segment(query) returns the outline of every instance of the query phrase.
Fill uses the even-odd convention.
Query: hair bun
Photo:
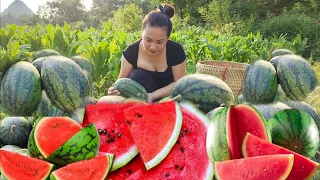
[[[163,8],[164,12],[162,13],[166,14],[169,18],[172,18],[174,15],[175,11],[174,7],[168,4],[164,4],[166,5],[163,5]]]

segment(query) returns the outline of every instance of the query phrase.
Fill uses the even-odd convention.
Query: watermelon
[[[0,100],[6,111],[9,115],[16,116],[26,116],[30,115],[37,107],[40,101],[41,97],[41,82],[40,75],[35,67],[31,63],[23,61],[20,61],[9,68],[5,74],[1,84],[0,93]]]
[[[55,50],[51,49],[41,49],[43,50],[36,51],[33,55],[33,59],[37,59],[41,57],[44,57],[56,55],[60,55],[60,53]]]
[[[317,170],[319,166],[319,164],[301,155],[290,150],[277,145],[273,144],[272,143],[257,137],[249,133],[247,133],[243,141],[242,147],[242,151],[243,155],[246,159],[247,157],[262,156],[266,155],[287,154],[293,154],[294,156],[294,161],[292,169],[287,179],[288,180],[295,180],[310,179]]]
[[[30,134],[32,128],[29,122],[23,117],[10,117],[8,116],[3,119],[0,124],[0,144],[7,145],[14,145],[18,146],[22,148],[26,148],[28,143],[29,134]]]
[[[131,160],[138,154],[138,150],[130,134],[127,126],[125,122],[124,114],[124,110],[131,107],[140,105],[142,105],[138,103],[116,104],[98,104],[87,105],[85,109],[85,115],[84,120],[82,126],[85,126],[91,123],[95,124],[98,130],[100,137],[100,152],[107,152],[115,155],[115,157],[111,171],[113,171],[127,164]]]
[[[93,71],[94,67],[91,61],[88,59],[82,56],[78,55],[76,56],[74,56],[68,57],[77,63],[88,75],[88,78],[90,82],[93,82]]]
[[[225,106],[230,105],[235,103],[235,98],[233,93],[231,89],[225,82],[218,78],[211,75],[203,74],[190,74],[178,80],[175,84],[173,88],[171,96],[173,97],[181,95],[181,101],[189,101],[196,105],[200,109],[205,113],[209,112],[211,110],[224,104]]]
[[[135,157],[128,163],[124,166],[114,171],[109,173],[106,179],[109,180],[122,180],[130,177],[130,176],[138,171],[142,173],[143,174],[145,174],[146,171],[144,163],[139,153],[136,157]],[[143,178],[138,178],[141,179]]]
[[[45,159],[49,157],[54,151],[65,143],[69,139],[75,134],[81,130],[82,128],[80,125],[70,118],[66,117],[45,117],[38,120],[38,121],[32,130],[29,139],[28,144],[28,148],[31,154],[36,157],[40,157]]]
[[[211,162],[229,160],[242,158],[241,147],[242,142],[243,138],[247,132],[249,132],[259,137],[268,141],[271,141],[271,136],[265,120],[261,114],[253,107],[249,105],[245,104],[240,104],[238,105],[225,107],[217,112],[212,118],[208,131],[207,135],[206,144],[207,152]]]
[[[37,107],[37,108],[32,114],[33,117],[38,117],[55,116],[61,116],[63,115],[63,111],[53,105],[52,104],[45,91],[43,89],[42,91],[41,99],[40,101]]]
[[[156,166],[149,170],[145,172],[142,179],[213,179],[214,174],[213,171],[213,166],[210,162],[206,153],[206,149],[205,149],[207,129],[209,125],[209,119],[199,110],[193,105],[189,103],[181,103],[181,107],[183,120],[181,129],[179,133],[179,137],[175,144],[166,157]],[[150,116],[149,112],[146,108],[146,112],[138,111],[144,116]],[[124,114],[130,115],[133,109],[127,109]],[[150,133],[147,128],[143,128],[138,131],[143,131],[147,130],[145,134]],[[167,119],[162,119],[157,123],[165,122]],[[159,137],[153,137],[157,139]],[[141,174],[138,175],[141,177]],[[170,114],[169,112],[166,113]]]
[[[295,54],[293,52],[288,49],[282,49],[284,48],[280,49],[277,49],[272,51],[271,56],[273,57],[289,54]]]
[[[125,98],[121,96],[111,95],[107,95],[109,96],[103,96],[98,99],[97,103],[101,103],[112,104],[116,104],[121,103],[127,98]]]
[[[268,179],[277,180],[286,180],[293,166],[294,160],[294,156],[291,154],[282,154],[280,155],[276,155],[260,156],[240,159],[224,161],[215,163],[215,168],[216,178],[219,180],[235,180],[233,179],[250,180]]]
[[[42,160],[37,159],[30,157],[18,154],[18,153],[11,152],[4,150],[0,150],[0,170],[5,179],[28,180],[46,180],[49,175],[54,165]]]
[[[272,65],[273,65],[276,70],[277,70],[277,66],[278,62],[281,57],[282,56],[276,56],[274,57],[273,57],[269,60]]]
[[[223,108],[224,107],[218,107],[216,108],[212,110],[211,110],[206,114],[209,119],[211,120],[214,114],[218,112],[219,110]]]
[[[98,153],[100,145],[100,140],[98,132],[95,125],[92,123],[83,128],[69,139],[62,145],[51,154],[50,155],[47,159],[48,161],[58,165],[67,165],[67,164],[96,157]]]
[[[268,122],[268,126],[270,129],[272,136],[273,143],[291,150],[309,158],[313,158],[317,151],[319,144],[319,130],[312,117],[302,110],[294,109],[286,109],[276,113]]]
[[[179,104],[174,101],[170,101],[168,102],[160,103],[137,107],[135,107],[125,110],[125,118],[129,128],[130,133],[133,137],[134,141],[138,148],[144,162],[147,170],[151,169],[160,163],[168,154],[176,142],[177,141],[182,124],[182,115],[181,110]]]
[[[251,64],[247,70],[245,78],[243,83],[243,87],[242,94],[244,99],[248,102],[255,104],[260,104],[269,103],[273,102],[277,92],[278,87],[278,83],[276,71],[272,64],[270,62],[263,60],[258,60]]]
[[[140,99],[144,101],[146,101],[148,96],[146,89],[141,85],[137,82],[128,78],[120,78],[122,79],[118,79],[114,84],[114,88],[118,90],[123,97],[128,98],[132,98],[132,97]]]
[[[252,104],[252,106],[258,110],[263,116],[267,121],[274,116],[274,114],[282,110],[287,109],[292,109],[289,106],[281,102],[272,102],[274,103],[264,104]]]
[[[286,95],[283,90],[280,84],[278,84],[278,89],[276,95],[274,99],[274,102],[280,101],[281,102],[285,102],[288,98],[287,99]]]
[[[89,82],[83,71],[79,65],[70,59],[66,57],[60,56],[49,56],[43,61],[41,69],[41,77],[42,83],[47,94],[52,104],[56,107],[64,111],[69,112],[73,111],[82,106],[86,97],[89,96],[90,91],[90,87]]]
[[[318,80],[316,75],[310,64],[307,60],[300,56],[296,55],[283,55],[278,63],[277,68],[277,75],[279,80],[279,84],[280,84],[287,97],[293,100],[303,101],[317,86]]]
[[[111,167],[113,160],[113,156],[115,155],[110,154],[107,154],[86,160],[81,161],[69,164],[52,172],[50,176],[50,179],[55,180],[66,180],[70,179],[83,180],[104,180],[106,177]]]
[[[32,62],[32,63],[36,68],[37,69],[39,73],[41,73],[41,69],[43,61],[47,58],[45,57],[41,57],[36,59]]]

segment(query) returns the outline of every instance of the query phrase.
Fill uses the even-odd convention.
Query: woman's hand
[[[148,93],[148,97],[147,102],[148,104],[152,104],[155,99],[157,99],[157,96],[156,98],[155,93]]]
[[[115,95],[119,96],[120,94],[120,92],[116,89],[114,87],[110,87],[108,90],[108,95]]]

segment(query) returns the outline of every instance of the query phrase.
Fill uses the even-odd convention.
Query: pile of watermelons
[[[7,115],[0,123],[0,159],[1,178],[10,179],[164,179],[302,179],[311,179],[319,168],[319,131],[320,119],[315,109],[303,101],[317,86],[318,81],[308,62],[301,57],[287,50],[273,51],[271,61],[259,60],[249,66],[243,84],[242,95],[236,98],[228,85],[220,79],[210,75],[198,74],[188,75],[176,82],[170,97],[165,98],[154,104],[146,104],[147,93],[141,85],[129,79],[119,79],[113,85],[121,92],[121,96],[104,96],[95,101],[88,102],[87,98],[90,94],[90,69],[86,59],[84,65],[76,60],[55,54],[45,54],[53,50],[39,51],[32,63],[18,62],[8,69],[2,81],[0,92],[1,107]]]

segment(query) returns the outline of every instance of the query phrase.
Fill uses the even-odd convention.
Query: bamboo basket
[[[212,75],[222,80],[227,84],[228,84],[231,89],[236,97],[241,94],[242,90],[242,84],[245,77],[247,67],[249,67],[249,64],[229,61],[209,60],[205,60],[207,61],[199,61],[196,65],[196,72],[202,74],[207,74]]]

